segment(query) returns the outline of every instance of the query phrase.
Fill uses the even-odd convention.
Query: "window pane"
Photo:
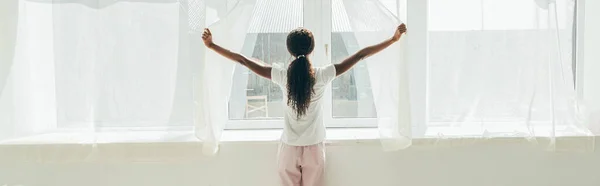
[[[361,61],[353,69],[338,77],[332,82],[333,98],[332,113],[334,117],[376,117],[376,115],[369,78],[369,74],[367,70],[367,61]],[[349,32],[332,32],[332,46],[331,50],[333,63],[339,63],[350,54],[359,50],[358,45],[353,33]]]
[[[289,0],[282,1],[278,0],[259,0],[256,4],[243,48],[240,52],[247,56],[261,60],[268,64],[275,66],[286,67],[292,59],[287,50],[286,43],[287,33],[292,29],[303,26],[303,1]],[[269,80],[261,77],[250,71],[245,67],[239,65],[235,67],[234,79],[229,106],[229,119],[271,119],[283,117],[283,93],[280,87]]]

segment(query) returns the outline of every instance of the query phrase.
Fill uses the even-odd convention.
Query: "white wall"
[[[416,148],[390,153],[382,152],[378,144],[374,141],[360,144],[327,145],[327,185],[344,186],[397,186],[401,185],[420,186],[540,186],[600,186],[600,178],[597,174],[600,169],[600,152],[572,152],[562,153],[541,151],[527,144],[515,144],[497,145],[483,144],[470,146],[446,148]],[[224,144],[218,157],[208,158],[195,154],[200,147],[193,144],[167,144],[160,146],[138,145],[112,145],[113,158],[107,161],[95,163],[13,163],[3,161],[0,165],[0,185],[45,186],[131,186],[135,185],[154,186],[176,185],[183,186],[276,186],[278,182],[275,160],[277,148],[276,143],[235,144]],[[132,162],[122,157],[131,157],[154,156],[158,154],[166,155],[176,158],[183,158],[179,161],[151,162]],[[46,152],[68,156],[66,149],[57,148]],[[118,153],[121,158],[115,158]]]

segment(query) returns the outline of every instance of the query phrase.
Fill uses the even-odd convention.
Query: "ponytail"
[[[310,105],[312,96],[314,93],[315,75],[310,62],[305,55],[299,55],[289,66],[287,73],[287,94],[288,96],[287,105],[293,108],[296,112],[298,118],[305,115]]]
[[[288,34],[286,42],[287,48],[290,54],[296,58],[289,66],[287,70],[287,105],[295,110],[298,119],[305,115],[310,105],[312,97],[314,93],[314,87],[316,80],[314,72],[311,63],[307,57],[314,49],[314,38],[312,34],[308,29],[302,28],[298,28],[293,30]]]

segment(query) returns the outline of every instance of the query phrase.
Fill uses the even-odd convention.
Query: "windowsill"
[[[87,133],[83,132],[62,132],[43,134],[20,138],[0,141],[0,145],[32,145],[55,144],[98,144],[121,143],[179,143],[200,142],[191,131],[110,131],[106,132]],[[221,144],[240,143],[278,143],[281,135],[281,129],[272,129],[270,130],[225,130],[222,135]],[[375,128],[347,128],[343,129],[327,129],[327,143],[355,143],[363,141],[374,141],[378,139],[378,130]]]
[[[0,141],[0,145],[30,145],[65,144],[140,144],[167,143],[189,143],[200,142],[191,130],[181,131],[140,131],[99,131],[94,133],[86,132],[59,132],[42,134],[8,140]],[[473,141],[495,139],[501,139],[513,141],[527,141],[527,135],[519,135],[519,131],[504,133],[491,131],[491,135],[484,133],[489,131],[482,132],[481,128],[469,128],[472,130],[454,130],[450,127],[430,127],[423,138],[413,138],[413,145],[422,145],[441,142],[439,140],[453,141],[454,139],[462,141],[466,139]],[[328,128],[326,143],[330,145],[343,144],[374,143],[379,143],[379,132],[377,128]],[[281,129],[265,129],[263,130],[225,130],[222,135],[221,140],[221,144],[259,143],[278,143],[281,135]],[[571,131],[572,132],[558,132],[554,135],[558,138],[585,138],[593,136]],[[545,133],[537,133],[536,138],[547,138],[551,135],[547,132]]]
[[[190,161],[207,160],[200,142],[191,131],[134,131],[130,132],[114,131],[109,132],[88,133],[67,132],[37,135],[18,139],[0,141],[0,162],[141,162],[149,162]],[[429,138],[413,138],[411,149],[435,149],[469,145],[500,146],[512,145],[529,146],[533,144],[540,144],[542,148],[547,147],[549,140],[545,138],[536,138],[534,143],[529,139],[522,137],[501,137],[493,138],[471,137],[463,137],[455,138],[438,136]],[[227,154],[232,152],[232,148],[249,148],[253,145],[260,145],[268,149],[275,150],[281,134],[281,130],[228,130],[223,133],[221,144],[222,149],[219,153]],[[328,129],[326,146],[380,146],[378,128],[344,128],[342,129]],[[576,136],[574,137],[557,137],[556,140],[561,149],[565,147],[579,151],[593,149],[595,140],[592,136]]]

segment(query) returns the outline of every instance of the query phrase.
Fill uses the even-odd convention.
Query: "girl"
[[[277,68],[249,58],[221,47],[212,41],[212,35],[209,29],[205,29],[202,37],[205,45],[221,55],[245,66],[260,76],[271,80],[282,88],[288,94],[284,99],[287,104],[284,107],[284,125],[278,157],[279,175],[284,186],[323,186],[323,176],[325,161],[325,151],[323,142],[325,138],[325,128],[323,123],[322,98],[328,84],[336,77],[351,69],[356,63],[365,58],[381,51],[400,39],[401,35],[407,31],[405,24],[400,24],[392,37],[376,45],[367,47],[352,55],[338,64],[333,64],[318,68],[313,68],[309,56],[313,51],[315,42],[312,32],[305,28],[298,28],[291,31],[287,37],[287,48],[290,54],[295,58],[286,69]]]

